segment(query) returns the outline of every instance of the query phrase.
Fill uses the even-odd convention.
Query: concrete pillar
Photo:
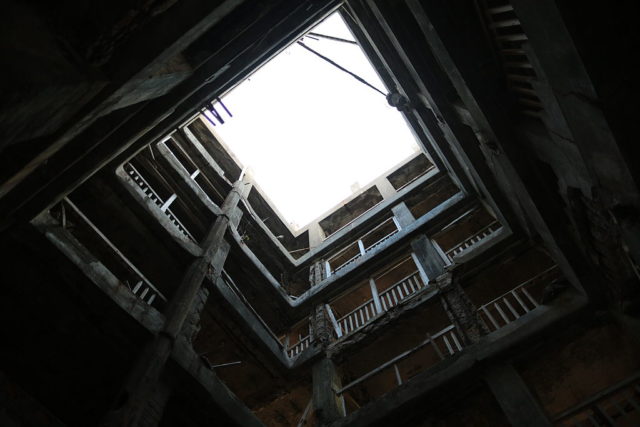
[[[313,310],[310,321],[314,339],[318,343],[325,349],[333,339],[333,326],[326,313],[326,310],[324,304],[319,304]]]
[[[182,332],[188,317],[194,310],[205,276],[213,271],[213,280],[219,279],[228,251],[228,244],[223,240],[231,219],[238,216],[234,214],[241,198],[246,195],[251,186],[239,179],[233,186],[222,206],[222,214],[216,220],[203,241],[201,254],[191,262],[173,296],[170,300],[165,311],[165,322],[162,332],[144,347],[129,375],[117,401],[117,406],[108,413],[103,421],[102,426],[138,427],[143,425],[145,408],[157,389],[159,381],[176,339]]]
[[[436,281],[436,285],[439,289],[442,303],[447,314],[452,322],[456,327],[466,345],[477,343],[482,335],[487,335],[489,331],[486,325],[482,320],[479,315],[476,308],[450,271],[438,277]]]
[[[415,221],[415,219],[413,215],[405,203],[402,202],[396,205],[391,209],[397,221],[401,228],[405,228]]]
[[[202,288],[198,293],[196,300],[194,304],[194,308],[188,317],[183,328],[182,332],[183,334],[189,342],[193,342],[198,333],[200,329],[200,316],[208,298],[210,292],[207,288]]]
[[[345,416],[344,399],[335,392],[341,388],[341,380],[334,362],[330,359],[325,357],[316,363],[312,368],[313,394],[312,398],[315,415],[319,425],[327,424]]]
[[[310,266],[309,282],[311,287],[315,286],[327,277],[327,273],[326,262],[322,259],[315,263]]]
[[[326,236],[319,223],[320,222],[314,222],[309,225],[308,230],[309,244],[309,248],[312,249],[321,245],[324,240]]]
[[[509,421],[512,426],[529,427],[551,426],[551,424],[542,408],[531,393],[528,387],[524,382],[519,374],[511,364],[501,364],[490,367],[485,374],[485,380]]]
[[[429,282],[432,282],[444,272],[445,262],[432,241],[425,235],[421,235],[412,241],[411,245],[413,252],[415,255],[414,260],[423,274],[428,278]]]
[[[163,381],[159,381],[154,387],[148,400],[145,406],[139,423],[138,424],[139,427],[156,427],[160,425],[166,404],[170,398],[171,388]]]
[[[374,181],[374,184],[384,199],[388,199],[394,197],[397,193],[396,189],[394,188],[386,177],[380,177]]]

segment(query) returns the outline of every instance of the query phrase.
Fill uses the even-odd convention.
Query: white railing
[[[386,311],[399,304],[404,300],[415,294],[426,287],[420,278],[419,272],[414,272],[396,283],[379,295],[379,298],[382,311]],[[349,334],[363,327],[375,318],[379,313],[376,307],[376,300],[372,298],[363,303],[347,314],[336,320],[339,331],[335,333],[340,337]]]
[[[335,273],[351,264],[368,252],[379,246],[397,233],[401,229],[394,216],[390,217],[363,235],[357,240],[335,254],[326,261],[328,276]],[[379,229],[389,224],[390,223],[394,223],[395,229],[373,243],[365,246],[364,239]],[[359,251],[352,257],[335,268],[331,267],[332,261],[336,259],[345,252],[353,247],[355,244]]]
[[[145,195],[168,217],[170,221],[181,233],[192,241],[197,243],[192,235],[170,209],[169,206],[177,197],[174,193],[167,201],[163,201],[131,163],[128,162],[123,165],[123,169],[130,175],[133,180],[140,188]]]
[[[345,392],[388,368],[393,368],[395,372],[397,385],[402,384],[403,380],[397,365],[402,360],[407,358],[425,346],[430,345],[441,360],[445,359],[445,354],[452,355],[463,350],[462,342],[457,335],[456,330],[454,325],[450,325],[433,335],[427,335],[427,339],[414,347],[402,353],[372,370],[338,390],[336,394],[341,395]]]
[[[529,290],[532,286],[536,285],[543,281],[552,279],[558,276],[557,266],[553,266],[491,301],[478,308],[479,315],[484,319],[491,332],[499,329],[516,320],[522,316],[538,307],[541,304],[531,294]]]
[[[380,293],[380,300],[383,310],[387,310],[395,306],[408,297],[413,295],[422,289],[426,287],[426,286],[421,279],[419,273],[417,271],[404,278],[386,290]]]
[[[370,299],[346,315],[338,319],[337,322],[341,332],[342,336],[346,335],[362,327],[371,321],[375,317],[379,314],[376,311],[374,299]]]
[[[164,303],[167,301],[166,297],[150,282],[98,228],[72,201],[65,197],[59,205],[61,210],[61,225],[66,229],[67,217],[65,206],[68,206],[77,218],[81,220],[104,244],[113,253],[120,264],[128,273],[132,283],[136,283],[132,286],[127,279],[120,278],[121,282],[125,284],[137,298],[148,305],[152,305],[157,298]]]
[[[166,298],[150,283],[143,278],[139,278],[141,279],[132,287],[127,281],[128,288],[129,287],[133,294],[137,296],[141,300],[151,306],[157,297],[164,302],[166,302]]]
[[[310,347],[312,341],[310,335],[307,335],[299,340],[299,341],[291,346],[287,349],[287,353],[290,358],[294,357],[301,353],[305,350]]]
[[[460,242],[456,244],[450,249],[446,253],[446,254],[450,261],[453,261],[453,257],[477,245],[485,239],[492,235],[501,228],[501,224],[496,221],[479,230],[469,237]]]

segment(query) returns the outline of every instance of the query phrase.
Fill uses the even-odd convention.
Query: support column
[[[161,332],[149,343],[144,347],[128,377],[124,387],[117,400],[117,406],[107,414],[102,426],[135,427],[143,426],[144,411],[155,390],[166,363],[170,355],[176,339],[183,329],[186,319],[193,310],[205,276],[213,270],[214,279],[219,277],[227,255],[222,256],[218,253],[225,245],[224,237],[239,201],[251,186],[241,179],[234,184],[222,206],[222,214],[218,216],[201,245],[201,254],[190,263],[174,295],[169,302],[165,311],[165,323]]]
[[[446,263],[435,246],[435,244],[426,235],[422,235],[411,241],[411,245],[414,255],[415,253],[414,260],[422,274],[426,275],[429,282],[432,282],[443,273]]]
[[[375,306],[376,312],[377,313],[379,314],[383,312],[383,311],[376,284],[373,278],[370,278],[369,281],[372,297]]]
[[[323,358],[314,364],[312,371],[312,380],[313,384],[312,393],[312,400],[315,414],[320,425],[329,423],[336,420],[344,415],[344,403],[342,397],[336,394],[336,390],[341,389],[341,381],[334,362],[325,355]],[[326,314],[324,303],[315,307],[311,317],[313,333],[315,341],[325,350],[333,339],[332,328],[334,327]]]
[[[477,343],[482,335],[490,333],[487,327],[480,317],[475,307],[451,272],[448,272],[438,277],[436,281],[436,285],[439,289],[442,303],[447,314],[461,335],[466,345]]]
[[[171,392],[170,386],[163,381],[158,381],[153,389],[149,398],[145,406],[142,411],[142,415],[138,424],[139,427],[156,427],[160,425],[166,404],[170,398]]]
[[[325,357],[314,365],[312,369],[313,391],[312,399],[315,415],[320,425],[327,424],[345,416],[344,399],[335,392],[342,387],[340,377],[334,362],[330,359]]]
[[[392,185],[386,177],[381,177],[374,181],[374,184],[384,199],[388,199],[394,197],[397,193],[396,189]]]
[[[405,228],[415,221],[415,218],[404,201],[392,207],[392,211],[397,221],[401,228]]]
[[[314,222],[309,225],[308,230],[309,248],[312,249],[321,245],[325,238],[325,234],[320,225],[319,222]]]
[[[320,259],[309,267],[310,270],[309,275],[309,283],[311,287],[315,286],[318,284],[328,276],[327,270],[326,263],[324,259]]]
[[[490,367],[485,374],[485,380],[509,421],[511,425],[522,427],[530,427],[551,426],[551,424],[542,408],[531,393],[528,387],[524,382],[519,374],[511,364],[500,364]]]

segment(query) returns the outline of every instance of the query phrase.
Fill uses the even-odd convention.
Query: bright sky
[[[223,123],[214,127],[217,135],[243,165],[251,168],[253,177],[293,229],[299,229],[352,194],[351,188],[356,182],[362,187],[419,149],[409,128],[401,114],[387,103],[385,97],[298,45],[294,43],[225,96],[223,102],[234,116]],[[363,78],[386,93],[386,89],[359,46],[325,39],[315,40],[307,36],[302,42]],[[311,31],[352,40],[352,34],[336,12]]]

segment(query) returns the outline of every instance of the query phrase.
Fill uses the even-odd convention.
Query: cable
[[[386,97],[388,95],[382,91],[371,84],[359,76],[343,67],[330,59],[311,48],[302,42],[298,40],[297,44],[334,66],[342,71],[343,71],[350,75],[360,82],[371,88]]]
[[[330,40],[350,44],[357,45],[359,44],[355,41],[337,37],[313,32],[309,32],[308,34],[307,32],[307,36],[313,36]]]

